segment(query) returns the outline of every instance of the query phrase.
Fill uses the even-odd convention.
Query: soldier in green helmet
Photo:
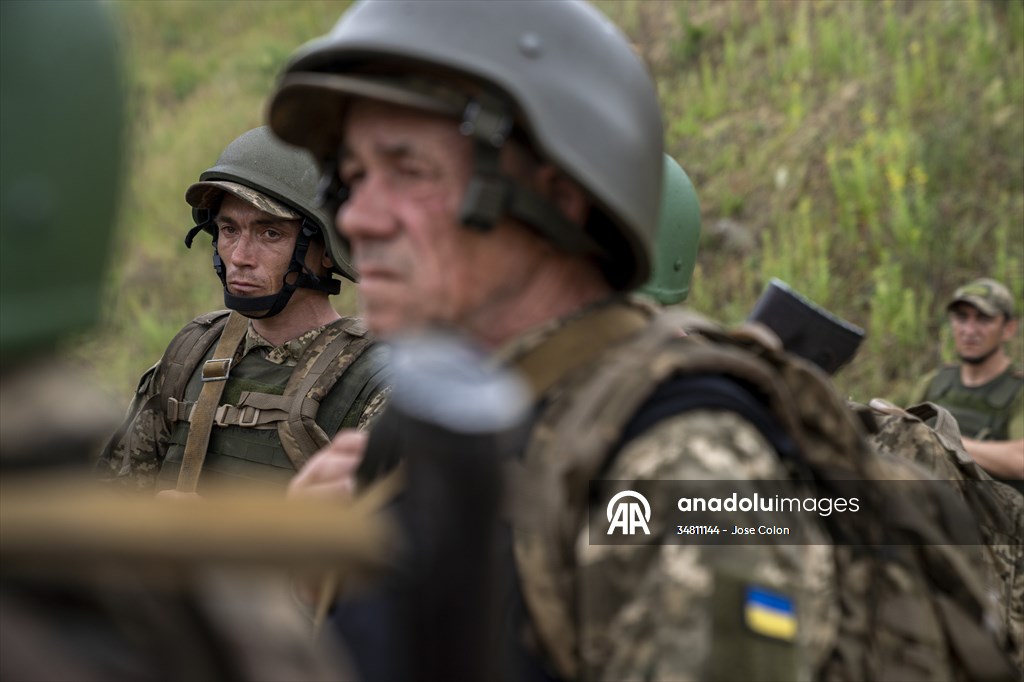
[[[319,172],[309,152],[282,143],[264,126],[240,135],[184,194],[196,221],[185,240],[188,247],[203,232],[212,236],[214,269],[223,284],[226,310],[197,317],[174,338],[161,360],[142,376],[127,419],[105,448],[98,465],[103,477],[138,488],[191,493],[234,482],[265,483],[282,488],[315,450],[324,446],[339,428],[363,428],[381,406],[384,395],[384,348],[372,344],[360,319],[339,316],[328,298],[340,290],[335,274],[352,281],[357,278],[329,217],[318,207],[316,193]]]
[[[917,402],[931,401],[948,409],[958,421],[965,449],[991,475],[1024,491],[1024,370],[1015,367],[1004,346],[1017,333],[1018,321],[1013,296],[1004,284],[990,278],[980,278],[957,289],[946,307],[959,363],[938,369],[924,379],[917,393]]]
[[[584,1],[555,2],[359,2],[346,12],[330,34],[303,47],[293,56],[269,104],[269,125],[282,139],[310,150],[321,162],[339,233],[351,247],[363,313],[370,329],[386,338],[437,328],[456,330],[523,375],[532,392],[536,414],[525,451],[510,467],[510,532],[505,547],[513,579],[503,595],[502,676],[512,679],[587,679],[808,678],[830,648],[837,613],[830,593],[832,548],[812,518],[803,530],[821,544],[785,545],[772,542],[728,548],[671,543],[673,499],[650,498],[652,543],[641,547],[588,542],[587,525],[602,522],[615,482],[660,479],[740,479],[751,493],[766,479],[787,478],[777,447],[751,420],[777,424],[762,408],[751,418],[729,407],[689,409],[687,398],[705,394],[702,386],[736,388],[723,374],[694,385],[692,376],[652,375],[662,354],[691,346],[628,295],[650,279],[665,164],[661,117],[653,83],[621,32]],[[353,472],[360,448],[339,441],[307,466],[290,488],[296,497]],[[769,592],[785,612],[785,631],[742,627],[743,589]],[[344,602],[334,613],[343,625]]]

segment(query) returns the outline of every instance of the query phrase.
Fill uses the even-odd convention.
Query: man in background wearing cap
[[[1017,332],[1017,320],[1012,295],[1006,287],[993,279],[981,278],[959,288],[947,307],[956,350],[960,363],[943,367],[927,377],[918,395],[921,401],[930,401],[947,408],[958,421],[966,448],[974,459],[995,478],[1009,482],[1024,491],[1024,371],[1013,366],[1004,346]]]
[[[98,462],[101,475],[137,488],[195,493],[223,483],[254,482],[283,487],[314,450],[324,446],[339,428],[362,428],[383,403],[383,349],[372,345],[360,320],[339,316],[328,298],[341,288],[333,273],[354,281],[355,274],[327,216],[319,209],[315,196],[319,173],[310,154],[280,142],[264,127],[246,132],[228,146],[217,161],[185,193],[196,223],[185,239],[187,246],[203,230],[212,236],[214,269],[224,285],[225,310],[200,316],[184,328],[171,343],[161,360],[142,376],[126,422],[111,439]]]

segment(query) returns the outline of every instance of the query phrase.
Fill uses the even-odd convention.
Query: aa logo
[[[610,501],[607,507],[607,516],[610,526],[607,534],[612,534],[618,527],[625,535],[633,535],[638,529],[642,529],[645,535],[651,535],[647,524],[650,520],[651,514],[650,505],[644,496],[634,491],[628,490],[617,493]]]

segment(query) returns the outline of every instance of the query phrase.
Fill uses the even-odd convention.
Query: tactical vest
[[[964,436],[971,438],[1000,441],[1009,439],[1009,424],[1013,416],[1009,408],[1024,386],[1024,373],[1010,368],[984,385],[975,387],[966,387],[960,379],[960,366],[947,366],[940,369],[929,385],[924,400],[943,406],[955,417]]]
[[[283,487],[312,454],[329,443],[330,436],[342,428],[355,428],[366,404],[382,386],[386,378],[383,346],[372,345],[360,320],[345,317],[329,325],[310,344],[294,367],[275,364],[252,352],[233,362],[215,416],[200,480],[203,489],[234,481],[259,482]],[[212,358],[215,343],[229,318],[226,310],[198,317],[175,337],[160,363],[165,378],[159,395],[171,429],[169,446],[158,477],[157,490],[174,488],[180,469],[195,405],[203,384],[203,365]]]
[[[544,407],[521,468],[511,470],[513,500],[529,499],[529,507],[513,509],[515,556],[525,602],[545,656],[564,680],[581,676],[574,619],[577,610],[574,556],[575,538],[588,510],[587,481],[597,478],[618,446],[626,424],[660,384],[675,376],[707,373],[731,377],[757,389],[761,400],[793,440],[819,494],[846,494],[850,481],[929,478],[924,470],[874,452],[860,427],[818,368],[782,352],[779,341],[756,326],[727,333],[696,318],[662,317],[652,321],[634,309],[612,307],[567,324],[538,349],[517,362]],[[853,519],[828,518],[830,534],[855,540],[835,547],[836,573],[842,613],[837,644],[817,676],[829,680],[949,679],[1014,680],[1003,634],[991,630],[986,589],[978,576],[985,571],[967,509],[955,498],[872,500],[883,491],[870,484],[861,488],[879,508],[899,510],[893,518],[873,518],[870,505]],[[700,331],[700,337],[681,338],[679,327]]]

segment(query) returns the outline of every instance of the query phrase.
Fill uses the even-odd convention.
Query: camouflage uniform
[[[170,444],[172,426],[163,405],[151,399],[159,396],[163,383],[160,362],[143,375],[128,412],[129,420],[106,446],[97,465],[100,476],[135,489],[151,490],[155,487]],[[238,361],[252,353],[271,363],[285,367],[295,367],[307,349],[327,327],[318,327],[276,347],[257,333],[250,323],[240,349]],[[383,387],[377,385],[366,401],[354,406],[354,413],[344,416],[340,423],[364,429],[383,406],[386,394]],[[282,452],[282,464],[286,466],[287,461]],[[148,402],[151,407],[142,409]]]
[[[810,679],[834,644],[838,616],[832,550],[824,530],[811,521],[799,531],[821,540],[819,544],[776,544],[764,537],[757,545],[727,546],[661,544],[652,546],[592,545],[584,517],[571,552],[572,575],[556,577],[558,582],[572,586],[574,629],[577,634],[576,679],[630,679],[689,680],[732,677]],[[601,478],[611,483],[660,480],[733,480],[744,495],[766,490],[756,482],[785,480],[789,477],[772,446],[753,425],[735,413],[721,410],[696,410],[664,418],[610,454],[611,460]],[[747,585],[759,585],[790,596],[796,603],[798,628],[794,642],[771,641],[742,627],[736,596]],[[584,385],[594,367],[583,367],[545,395],[529,449],[551,457],[552,432],[546,428],[545,417],[562,411]],[[583,313],[530,334],[502,352],[513,364],[526,352],[543,346],[554,333]],[[668,542],[676,530],[671,518],[651,518],[651,535]],[[601,491],[589,513],[604,515],[603,505],[612,495]],[[750,524],[751,515],[723,516],[723,524],[736,523]],[[650,500],[652,508],[675,509],[675,499]],[[519,554],[519,573],[538,570]],[[758,656],[736,657],[737,647],[758,652]],[[614,393],[605,397],[610,403],[618,400]]]
[[[1018,652],[1024,651],[1024,547],[1020,544],[1024,533],[1024,504],[1019,493],[993,480],[988,473],[973,461],[963,446],[956,422],[950,413],[940,407],[923,404],[904,410],[879,401],[871,401],[879,430],[870,437],[877,451],[921,464],[939,479],[953,481],[973,513],[982,538],[986,544],[983,556],[988,572],[985,581],[995,600],[995,612],[999,614]],[[925,424],[925,418],[935,422],[934,428]],[[863,411],[871,408],[857,406]]]
[[[731,675],[744,678],[767,672],[748,669],[734,656],[741,638],[746,649],[759,645],[757,635],[733,627],[740,614],[729,611],[728,586],[758,584],[798,598],[799,641],[781,645],[789,666],[776,669],[808,680],[831,648],[838,613],[834,603],[832,549],[823,535],[820,545],[764,544],[726,547],[665,545],[651,548],[616,545],[590,545],[584,529],[577,544],[580,590],[581,671],[583,679],[708,679]],[[718,411],[696,411],[665,420],[620,450],[606,478],[619,480],[748,480],[742,489],[748,495],[758,491],[757,479],[782,479],[786,477],[771,447],[754,427],[734,414]],[[660,529],[666,538],[675,527]],[[672,508],[672,499],[658,506]],[[741,523],[752,522],[748,514]]]

